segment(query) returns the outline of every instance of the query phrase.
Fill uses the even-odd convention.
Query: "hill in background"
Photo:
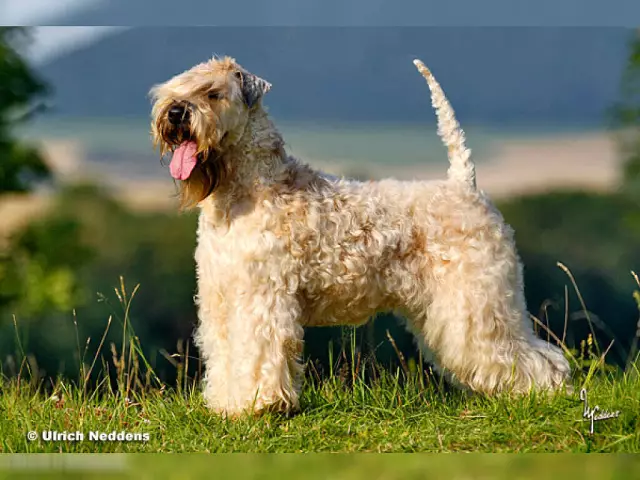
[[[432,121],[426,86],[410,61],[419,56],[431,67],[446,90],[463,123],[525,123],[530,124],[599,123],[617,94],[631,31],[620,28],[479,28],[374,27],[352,28],[326,27],[136,27],[103,39],[92,45],[72,52],[40,67],[40,73],[50,80],[56,91],[53,114],[88,117],[147,116],[150,108],[147,92],[152,85],[163,81],[216,53],[231,55],[250,70],[274,83],[267,103],[276,118],[284,120],[394,122]]]

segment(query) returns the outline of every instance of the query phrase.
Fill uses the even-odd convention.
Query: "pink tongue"
[[[174,179],[183,180],[188,179],[197,163],[196,153],[197,151],[197,144],[193,141],[185,141],[174,151],[170,165],[170,172]]]

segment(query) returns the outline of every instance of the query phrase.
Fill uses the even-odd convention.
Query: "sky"
[[[38,26],[32,32],[33,40],[25,54],[29,60],[35,64],[45,63],[73,49],[83,47],[117,31],[123,27],[87,26],[75,26],[71,27],[59,26]],[[1,23],[5,25],[55,25],[59,20],[68,14],[97,7],[103,0],[0,0],[0,15]]]
[[[452,0],[429,7],[427,2],[412,2],[412,9],[427,10],[427,17],[416,11],[414,16],[401,7],[402,1],[392,0],[371,0],[371,11],[352,11],[338,0],[329,2],[332,7],[320,10],[312,8],[306,10],[298,5],[289,10],[294,23],[308,23],[339,24],[345,22],[349,24],[410,24],[466,26],[475,25],[533,25],[630,26],[640,25],[640,1],[630,0],[538,0],[532,4],[525,0]],[[85,13],[92,25],[101,24],[101,8],[115,0],[0,0],[0,25],[29,25],[38,26],[33,33],[34,41],[26,53],[27,57],[36,64],[48,62],[73,49],[83,47],[117,31],[122,27],[99,26],[54,26],[66,22],[75,15]],[[138,22],[153,24],[199,24],[203,16],[197,16],[198,9],[219,9],[209,0],[182,0],[182,10],[191,20],[179,15],[169,18],[161,11],[138,18]],[[229,8],[225,15],[205,15],[217,23],[238,25],[243,21],[250,21],[246,10]],[[134,14],[129,8],[141,2],[114,1],[125,10],[114,8],[115,18],[119,20],[118,24],[128,24],[125,11]],[[260,16],[265,13],[264,8],[252,10],[248,4],[249,9]],[[324,14],[323,19],[315,18],[320,11]],[[309,18],[304,12],[316,12]],[[251,0],[247,4],[256,3]]]
[[[0,17],[4,25],[40,25],[55,24],[55,21],[71,11],[77,11],[84,8],[97,6],[102,0],[56,0],[55,2],[50,0],[2,0],[0,3]]]

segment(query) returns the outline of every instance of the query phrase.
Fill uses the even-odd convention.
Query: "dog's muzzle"
[[[190,112],[188,106],[181,104],[176,104],[169,109],[167,116],[169,123],[174,126],[179,126],[184,125],[189,123]]]

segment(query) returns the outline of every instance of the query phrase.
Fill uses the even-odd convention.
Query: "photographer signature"
[[[583,415],[583,419],[588,419],[590,422],[590,428],[589,430],[590,434],[594,434],[594,422],[613,418],[617,418],[620,414],[620,411],[610,412],[604,410],[600,410],[600,406],[596,405],[592,408],[589,408],[587,396],[587,390],[583,388],[580,392],[580,399],[584,404]]]

